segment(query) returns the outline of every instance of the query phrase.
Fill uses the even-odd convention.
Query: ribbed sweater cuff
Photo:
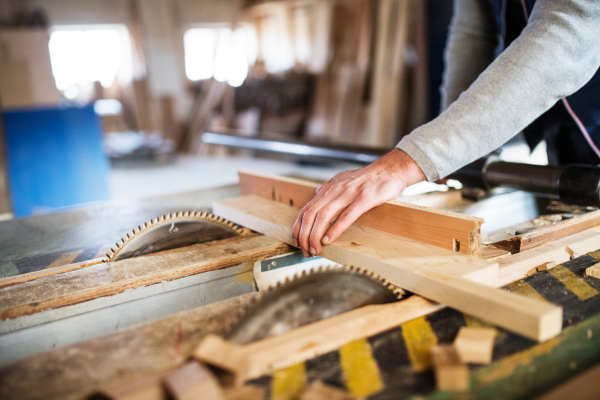
[[[439,175],[437,170],[434,165],[425,153],[413,143],[407,135],[400,141],[396,147],[401,150],[408,154],[417,164],[420,168],[426,177],[428,181],[433,182],[439,179]]]

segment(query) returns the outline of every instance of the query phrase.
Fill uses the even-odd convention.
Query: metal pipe
[[[354,162],[362,164],[369,164],[391,150],[387,149],[367,148],[342,145],[321,144],[302,142],[285,141],[280,141],[251,137],[237,136],[229,134],[209,132],[204,132],[201,137],[204,143],[214,144],[282,153],[291,154],[312,158],[333,159]]]

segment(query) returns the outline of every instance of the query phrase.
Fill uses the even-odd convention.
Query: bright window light
[[[233,30],[228,27],[204,27],[188,29],[184,34],[184,43],[186,75],[190,80],[195,81],[212,78],[221,82],[227,82],[230,86],[239,87],[247,77],[249,68],[256,60],[256,43],[255,32],[248,27],[241,26]]]
[[[131,50],[126,26],[95,26],[91,27],[77,26],[55,26],[50,34],[49,47],[53,75],[55,79],[57,88],[70,96],[77,92],[78,87],[98,81],[105,87],[110,87],[116,79],[125,80],[131,79]]]

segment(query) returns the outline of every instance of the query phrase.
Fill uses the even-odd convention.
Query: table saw
[[[415,296],[398,286],[380,282],[380,277],[340,269],[340,264],[320,258],[306,259],[296,248],[210,214],[213,202],[240,195],[238,185],[134,202],[113,202],[51,214],[0,222],[1,313],[0,334],[0,398],[82,398],[99,393],[109,397],[107,390],[151,377],[182,366],[207,334],[214,334],[242,344],[290,330],[368,305],[402,302]],[[585,276],[585,270],[600,261],[600,234],[595,233],[596,209],[565,205],[521,191],[506,190],[476,202],[463,199],[458,191],[416,196],[405,200],[484,218],[482,257],[506,260],[519,255],[491,243],[501,244],[546,228],[586,219],[585,229],[566,230],[541,247],[579,235],[573,243],[584,243],[551,269],[530,271],[514,282],[504,286],[504,290],[563,307],[562,333],[542,343],[498,327],[491,365],[470,365],[470,389],[466,391],[436,391],[428,350],[437,344],[451,343],[460,328],[492,326],[481,319],[446,307],[360,340],[252,380],[252,384],[265,388],[268,399],[298,399],[305,387],[318,380],[347,391],[353,396],[377,399],[419,398],[530,398],[539,396],[587,370],[600,360],[600,280]],[[139,264],[140,259],[151,260],[160,253],[159,261]],[[178,240],[164,240],[179,235]]]

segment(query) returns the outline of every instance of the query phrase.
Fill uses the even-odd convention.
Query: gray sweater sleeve
[[[412,157],[430,181],[434,181],[487,154],[495,149],[515,135],[562,98],[575,92],[589,81],[600,65],[600,0],[537,0],[527,25],[519,37],[479,75],[477,79],[436,119],[418,128],[401,140],[397,147]]]

